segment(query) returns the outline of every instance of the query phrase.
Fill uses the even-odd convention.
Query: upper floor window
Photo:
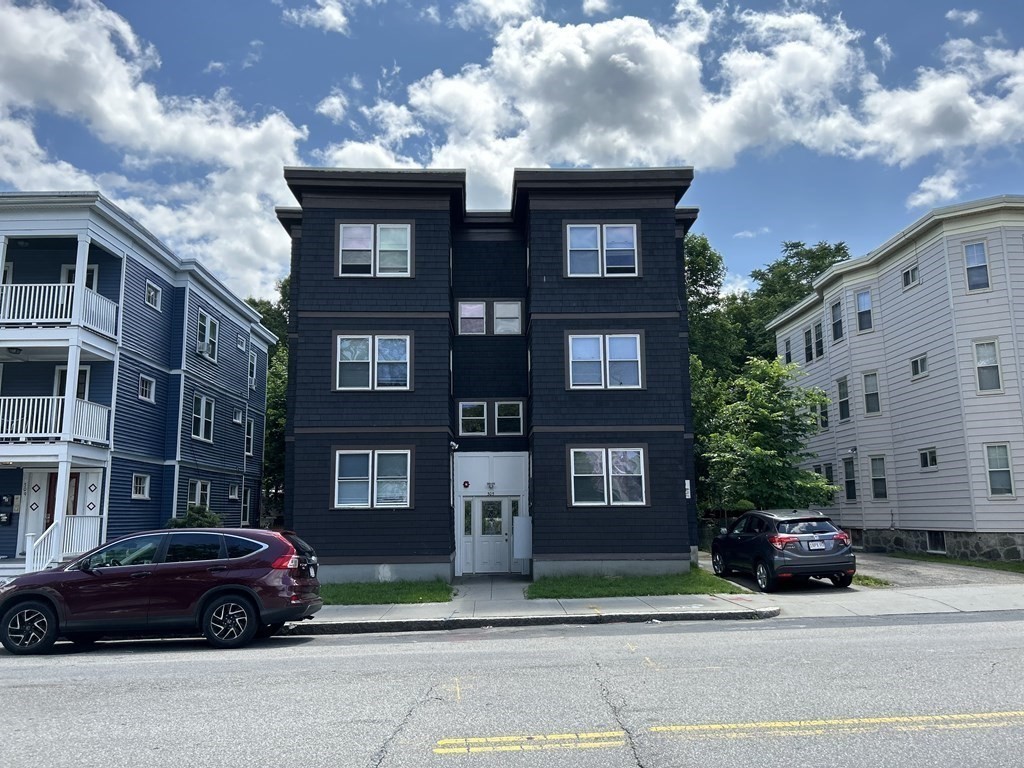
[[[522,320],[522,303],[518,301],[495,301],[493,305],[494,310],[493,333],[497,335],[516,335],[521,334]]]
[[[410,450],[361,450],[357,451],[336,451],[335,508],[410,507]]]
[[[496,402],[495,407],[495,434],[500,435],[523,435],[523,403],[518,401],[512,402]]]
[[[210,497],[210,484],[208,480],[189,480],[187,498],[189,506],[203,507],[209,509]]]
[[[925,469],[933,469],[937,467],[937,452],[936,448],[927,448],[919,451],[920,468]]]
[[[487,404],[483,402],[459,402],[460,424],[459,432],[461,436],[476,435],[481,436],[487,433]]]
[[[979,391],[1002,391],[998,352],[998,343],[994,340],[990,341],[976,342],[974,345],[975,351],[978,387]]]
[[[246,421],[245,440],[244,451],[246,456],[252,456],[254,453],[254,440],[255,432],[254,419],[248,417]]]
[[[194,397],[192,431],[192,437],[209,442],[213,441],[214,400],[203,395],[196,394]]]
[[[830,313],[831,311],[832,338],[833,342],[841,340],[844,336],[842,310],[841,302],[836,302],[831,305]]]
[[[918,284],[919,280],[919,269],[917,263],[902,271],[902,287],[905,290]]]
[[[338,276],[411,277],[412,271],[411,224],[385,224],[353,223],[340,225],[339,240]]]
[[[138,395],[139,399],[149,402],[155,402],[155,379],[140,374],[139,383],[139,388]]]
[[[814,345],[815,358],[820,358],[824,353],[823,330],[822,323],[816,323],[813,328],[814,332]]]
[[[885,469],[885,461],[884,457],[870,457],[871,471],[872,495],[872,499],[887,499],[887,485]]]
[[[236,345],[239,350],[244,352],[247,348],[247,338],[243,335],[238,333],[236,341]]]
[[[787,338],[784,343],[784,355],[785,363],[789,365],[792,361],[791,341]]]
[[[819,405],[818,419],[819,427],[822,429],[829,429],[829,420],[828,403],[823,403]]]
[[[968,291],[989,289],[990,285],[986,251],[984,242],[966,244],[964,248]]]
[[[248,380],[250,389],[255,389],[257,381],[257,362],[258,358],[256,350],[250,350],[249,354],[248,371]]]
[[[232,412],[232,423],[237,424],[242,424],[243,418],[243,412],[241,408],[235,407]]]
[[[927,375],[928,371],[927,355],[922,355],[911,360],[911,368],[912,378],[920,378]]]
[[[856,294],[857,309],[858,331],[865,331],[873,329],[871,290],[864,290]]]
[[[241,525],[248,525],[250,522],[251,498],[251,488],[244,488],[242,494],[242,500],[240,518]]]
[[[1012,474],[1008,444],[985,445],[986,457],[986,468],[988,476],[989,496],[1010,496],[1014,495]]]
[[[569,366],[570,388],[641,388],[640,339],[639,334],[610,334],[606,335],[569,335]]]
[[[850,419],[850,406],[848,380],[844,377],[837,380],[837,396],[839,416],[841,421]]]
[[[517,335],[521,333],[522,301],[460,301],[459,306],[459,335],[482,335],[490,333],[496,335]],[[493,318],[493,323],[488,322],[489,315]],[[492,309],[488,313],[488,305]]]
[[[864,397],[864,406],[866,414],[875,414],[880,413],[880,399],[877,373],[867,373],[863,375]]]
[[[150,475],[146,474],[133,474],[132,481],[132,488],[131,499],[137,499],[148,500],[150,497]]]
[[[481,335],[486,334],[486,302],[459,302],[459,335]]]
[[[337,340],[337,361],[336,388],[340,390],[410,390],[410,336],[375,335],[344,336],[338,335]]]
[[[162,289],[147,280],[145,291],[145,303],[150,307],[158,311],[161,311],[162,303]]]
[[[809,363],[813,361],[813,343],[812,330],[808,328],[804,333],[805,362]]]
[[[567,225],[568,252],[567,259],[567,275],[571,277],[588,276],[638,276],[637,226],[633,224],[587,224],[583,225]]]
[[[843,464],[845,495],[846,500],[856,500],[857,496],[856,483],[856,463],[854,458],[843,458]]]
[[[573,505],[641,505],[645,503],[644,456],[642,448],[584,448],[571,450],[571,467],[572,481],[571,492]]]
[[[198,314],[197,333],[197,352],[202,355],[215,362],[217,358],[218,326],[218,321],[205,312],[200,310]]]
[[[240,488],[239,484],[235,483],[231,483],[228,487],[228,499],[233,500],[238,500],[240,493]]]

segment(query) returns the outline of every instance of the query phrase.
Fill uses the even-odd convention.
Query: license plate
[[[316,576],[316,567],[311,565],[310,567],[309,565],[309,574],[311,578],[315,578]]]
[[[811,541],[807,543],[810,550],[825,550],[825,542],[821,541]]]

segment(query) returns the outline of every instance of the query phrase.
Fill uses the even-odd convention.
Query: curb
[[[686,621],[760,620],[778,617],[781,611],[779,607],[768,608],[708,611],[698,611],[650,613],[562,615],[507,617],[454,617],[434,619],[353,621],[331,621],[290,623],[279,632],[277,636],[298,636],[426,631],[438,631],[503,627],[628,623]]]

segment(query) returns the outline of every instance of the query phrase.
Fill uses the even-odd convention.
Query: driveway
[[[950,586],[980,584],[994,585],[1005,584],[1017,584],[1024,587],[1024,574],[974,567],[913,560],[882,554],[857,552],[857,568],[859,574],[881,578],[889,582],[895,587],[913,587]]]

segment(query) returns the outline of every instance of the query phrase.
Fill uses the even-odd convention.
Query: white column
[[[5,235],[0,234],[0,319],[6,318],[8,314],[8,308],[10,301],[7,290],[3,287],[6,282],[3,278],[6,265],[6,257],[7,247],[9,240]]]
[[[87,273],[89,248],[91,240],[88,235],[79,235],[76,258],[71,325],[80,326],[82,321],[83,307],[85,299],[84,295]]]
[[[4,268],[6,264],[6,255],[8,239],[4,234],[0,234],[0,279],[2,279]]]
[[[72,440],[73,436],[74,417],[77,405],[77,384],[79,377],[81,351],[80,342],[75,338],[68,348],[68,362],[63,404],[63,418],[61,428],[61,440],[66,442]]]
[[[54,502],[54,531],[52,545],[50,554],[51,562],[59,561],[63,554],[63,540],[66,512],[68,504],[70,481],[70,474],[71,463],[67,460],[60,460],[58,464],[58,471]]]

